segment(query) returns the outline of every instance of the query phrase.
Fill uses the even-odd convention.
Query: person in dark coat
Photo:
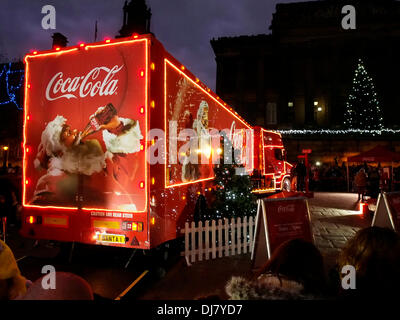
[[[367,183],[367,176],[364,168],[361,168],[355,177],[355,182],[354,180],[357,189],[358,197],[358,201],[360,200],[360,196],[363,202],[366,191]]]
[[[379,194],[379,186],[380,178],[378,170],[376,168],[372,168],[369,173],[368,178],[369,186],[370,190],[370,194],[371,198],[377,199],[377,198]]]
[[[305,191],[305,182],[307,171],[307,169],[305,165],[301,160],[297,165],[296,167],[297,179],[297,191]]]

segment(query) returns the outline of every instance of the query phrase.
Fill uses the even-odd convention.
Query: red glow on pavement
[[[363,216],[367,214],[369,210],[368,208],[368,204],[367,203],[363,203],[361,201],[359,205],[359,209],[358,213]]]

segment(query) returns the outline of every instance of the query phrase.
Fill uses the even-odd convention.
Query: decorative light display
[[[359,59],[353,81],[353,86],[347,102],[344,123],[346,128],[351,129],[378,130],[383,130],[383,120],[382,111],[377,97],[372,79],[368,74],[364,66],[362,59]]]
[[[23,109],[19,104],[17,100],[17,95],[22,86],[24,82],[24,69],[16,70],[11,70],[12,63],[7,63],[9,64],[5,64],[0,72],[0,84],[4,79],[5,83],[5,91],[6,101],[0,101],[0,105],[13,104],[17,107],[17,109],[21,110]],[[12,85],[10,77],[14,76],[12,75],[19,77],[16,85]],[[14,83],[14,78],[13,81]]]
[[[355,71],[352,90],[347,100],[344,124],[346,129],[338,129],[334,130],[328,129],[306,129],[302,130],[298,129],[278,130],[281,134],[286,135],[355,135],[374,136],[396,134],[400,134],[400,129],[395,129],[385,128],[383,125],[383,120],[382,111],[379,104],[372,79],[368,74],[361,59],[359,59],[357,67]]]
[[[250,179],[248,175],[244,175],[236,174],[236,169],[240,167],[238,164],[228,164],[228,155],[221,154],[221,159],[223,163],[215,166],[214,168],[216,188],[213,192],[215,200],[212,205],[211,216],[208,218],[228,218],[241,217],[250,215],[255,216],[257,208],[255,198],[251,191],[252,187]],[[227,142],[231,149],[233,154],[235,155],[233,147],[229,139]]]
[[[341,135],[354,134],[367,135],[371,135],[376,136],[374,135],[391,134],[396,134],[400,133],[400,129],[395,129],[383,128],[379,130],[357,129],[335,130],[326,129],[310,130],[307,129],[303,130],[292,129],[284,130],[276,130],[283,135]]]

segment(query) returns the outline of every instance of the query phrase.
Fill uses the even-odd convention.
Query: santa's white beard
[[[61,170],[67,173],[78,174],[84,174],[89,176],[95,173],[101,172],[106,166],[106,154],[100,149],[102,148],[89,140],[77,146],[72,147],[66,150],[61,157],[51,157],[49,165],[49,171],[54,171]]]
[[[118,136],[106,130],[103,130],[103,139],[105,144],[108,151],[112,153],[119,153],[128,154],[138,152],[140,151],[140,141],[143,137],[140,130],[139,122],[134,123],[131,119],[123,118],[118,119],[123,122],[124,125],[133,125],[130,129],[123,133]]]

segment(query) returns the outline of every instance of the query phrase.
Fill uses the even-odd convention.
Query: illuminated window
[[[288,107],[293,107],[294,106],[293,102],[288,102]]]

